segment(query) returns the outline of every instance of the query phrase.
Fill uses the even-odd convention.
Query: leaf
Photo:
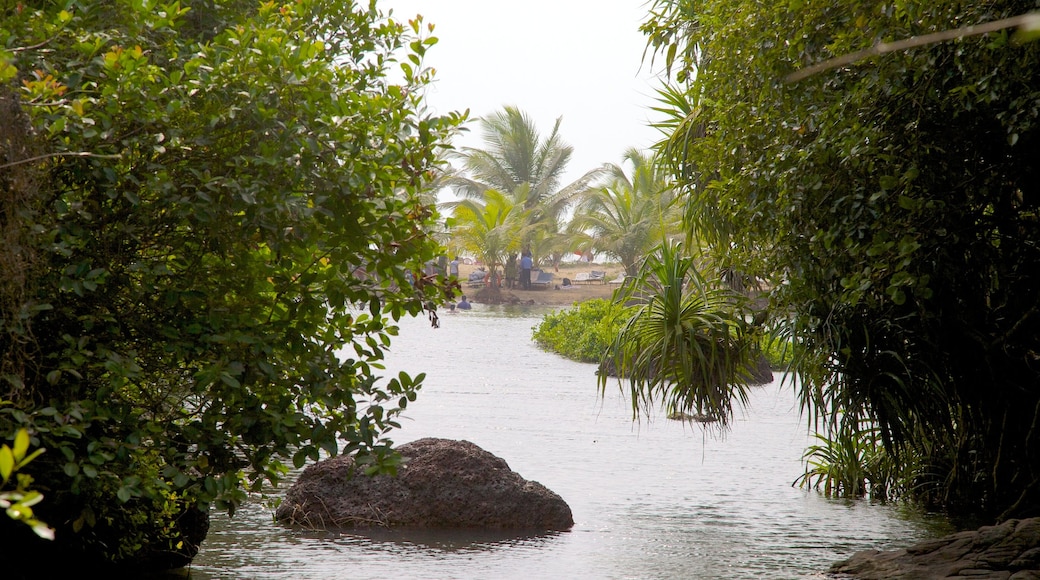
[[[14,470],[15,462],[11,448],[6,445],[0,446],[0,479],[5,484],[9,479]]]
[[[25,429],[19,429],[15,437],[13,452],[13,457],[16,462],[21,462],[30,444],[30,437],[28,431]]]
[[[220,380],[225,384],[230,387],[238,389],[237,388],[241,387],[241,384],[238,379],[234,377],[227,372],[220,372]]]
[[[41,538],[53,541],[55,538],[55,530],[42,522],[36,522],[31,525],[34,533]]]
[[[22,468],[47,450],[40,448],[35,450],[23,459],[22,459],[18,465],[18,468]]]

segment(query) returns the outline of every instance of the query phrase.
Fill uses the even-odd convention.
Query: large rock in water
[[[283,523],[317,529],[381,526],[435,527],[546,530],[567,530],[573,526],[572,512],[561,497],[537,482],[527,481],[510,469],[504,460],[467,441],[427,438],[399,446],[397,450],[406,460],[395,478],[383,475],[370,477],[355,469],[353,457],[337,456],[308,467],[288,492],[276,512],[276,518]]]
[[[856,553],[850,558],[831,566],[829,573],[838,577],[865,580],[895,579],[974,578],[1019,580],[1040,579],[1040,518],[1010,520],[995,526],[986,526],[974,531],[959,532],[938,539],[921,542],[907,549],[885,552],[871,550]]]

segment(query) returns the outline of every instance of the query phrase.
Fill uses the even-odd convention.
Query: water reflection
[[[396,554],[410,554],[430,552],[458,553],[473,552],[488,552],[500,549],[507,549],[520,547],[535,548],[550,542],[565,532],[551,532],[547,533],[537,530],[521,531],[487,530],[448,530],[392,529],[377,528],[354,532],[343,532],[327,535],[323,539],[330,540],[342,546],[354,546]]]

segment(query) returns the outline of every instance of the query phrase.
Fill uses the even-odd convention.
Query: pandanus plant
[[[709,285],[696,268],[692,257],[685,254],[681,242],[667,242],[660,245],[645,261],[635,277],[616,291],[614,299],[626,303],[630,315],[601,361],[601,369],[614,368],[620,384],[627,379],[634,416],[649,414],[654,405],[663,404],[669,413],[681,413],[700,416],[721,428],[728,426],[735,400],[740,406],[747,403],[750,373],[759,354],[757,336],[744,298],[725,287]],[[601,370],[598,381],[602,395],[610,378]]]

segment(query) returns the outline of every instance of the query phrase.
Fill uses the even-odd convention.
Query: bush
[[[766,358],[771,369],[784,371],[787,370],[794,357],[795,351],[795,343],[786,337],[771,336],[766,334],[761,337],[759,345],[761,351]]]
[[[544,315],[541,323],[534,328],[533,338],[542,348],[579,362],[599,362],[602,355],[619,331],[623,322],[621,305],[604,299],[594,299],[576,304],[571,308]]]

